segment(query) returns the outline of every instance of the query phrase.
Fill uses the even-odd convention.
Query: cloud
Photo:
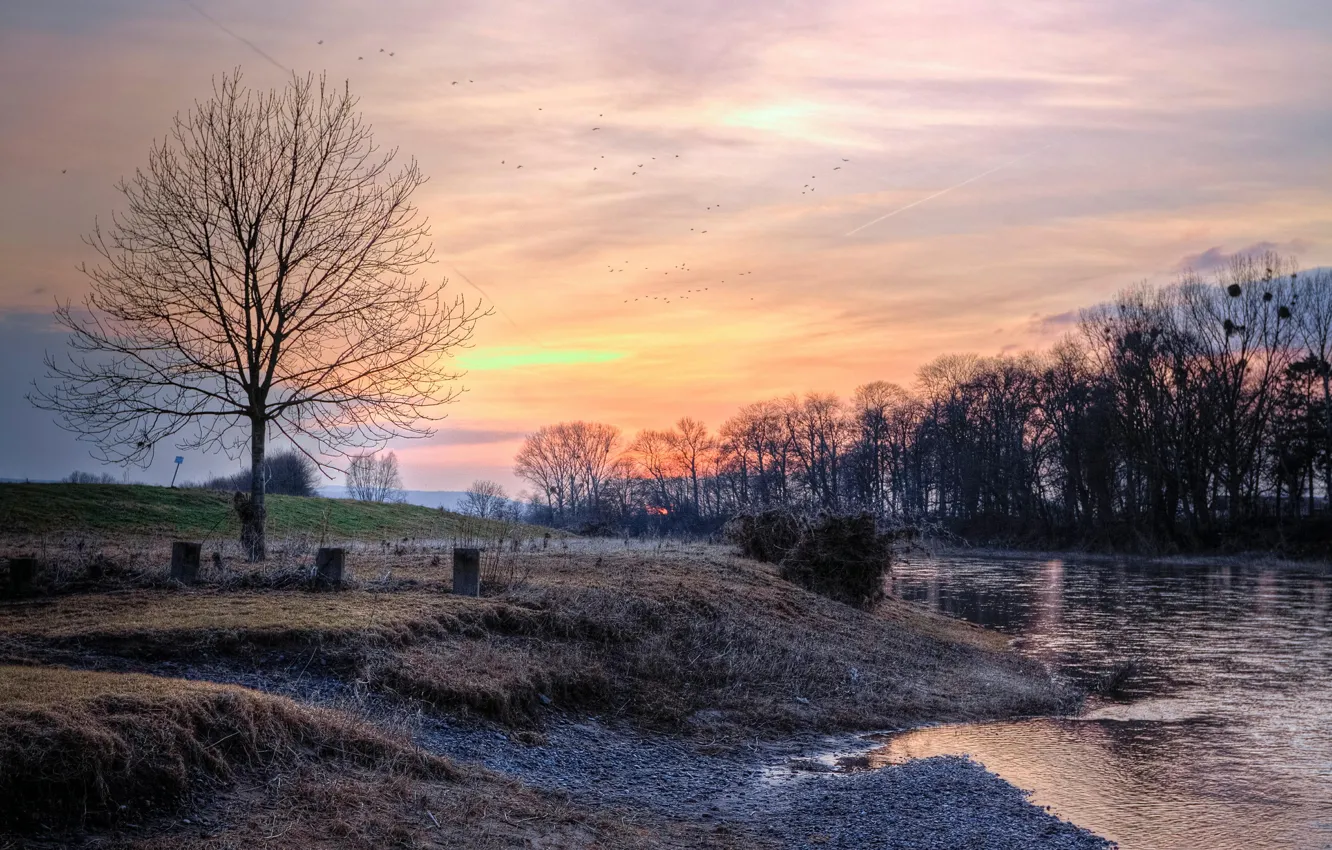
[[[1176,271],[1191,271],[1203,273],[1214,271],[1225,267],[1236,257],[1252,257],[1261,255],[1270,251],[1282,255],[1298,254],[1310,249],[1310,243],[1302,239],[1296,239],[1288,242],[1279,243],[1268,241],[1261,241],[1232,252],[1225,252],[1221,246],[1214,246],[1202,252],[1185,256],[1176,265]]]
[[[466,353],[458,358],[460,365],[470,371],[506,370],[527,366],[576,365],[611,362],[625,357],[626,353],[615,351],[576,349],[531,349],[510,347],[506,348],[494,348]]]
[[[1079,320],[1080,310],[1074,309],[1059,313],[1049,314],[1032,319],[1029,326],[1029,331],[1044,334],[1049,334],[1062,332],[1076,326]]]
[[[483,445],[508,442],[523,438],[528,432],[520,430],[489,428],[452,428],[442,427],[430,442],[434,444],[449,445]]]

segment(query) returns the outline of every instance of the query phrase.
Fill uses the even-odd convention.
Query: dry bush
[[[239,688],[199,682],[52,668],[0,667],[0,827],[11,830],[57,827],[86,821],[113,822],[121,817],[174,808],[207,781],[228,780],[242,771],[312,759],[443,778],[460,776],[447,761],[415,751],[406,744],[334,712],[303,708],[287,700]]]
[[[804,530],[804,523],[800,516],[787,510],[774,509],[754,514],[740,515],[729,521],[724,530],[725,539],[739,546],[743,556],[767,563],[779,563],[797,546]]]
[[[759,561],[779,564],[782,577],[817,593],[857,607],[870,607],[883,596],[882,583],[891,565],[895,535],[879,533],[874,517],[870,514],[850,515],[820,514],[817,518],[809,519],[786,510],[770,510],[756,514],[739,516],[727,524],[727,540],[738,545],[742,555]]]
[[[879,534],[874,516],[867,513],[856,516],[821,515],[817,520],[806,525],[797,543],[780,562],[781,577],[829,598],[862,608],[869,608],[883,597],[883,580],[891,568],[892,541],[889,536]]]

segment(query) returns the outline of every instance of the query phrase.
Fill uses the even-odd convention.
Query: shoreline
[[[887,850],[980,846],[997,850],[1103,850],[1116,845],[1031,803],[1027,793],[968,758],[941,756],[870,770],[842,771],[810,769],[810,757],[826,750],[814,738],[755,743],[738,753],[706,754],[687,738],[646,733],[585,719],[553,723],[537,744],[518,744],[501,732],[431,721],[416,737],[428,750],[464,762],[478,763],[535,787],[568,795],[573,800],[589,804],[644,808],[657,815],[744,829],[787,848],[883,848]]]

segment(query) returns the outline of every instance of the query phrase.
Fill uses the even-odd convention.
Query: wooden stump
[[[11,594],[16,596],[25,594],[31,590],[36,571],[36,559],[29,557],[9,559],[9,590]]]
[[[171,579],[187,584],[195,582],[198,576],[201,559],[201,543],[181,541],[175,541],[172,545],[171,568]]]
[[[453,548],[453,594],[478,597],[480,593],[480,560],[481,548]]]
[[[322,547],[317,550],[315,561],[315,587],[340,587],[343,580],[346,550],[342,548],[326,548]]]

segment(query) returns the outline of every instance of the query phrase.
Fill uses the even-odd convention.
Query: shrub
[[[264,462],[265,492],[269,494],[300,496],[316,496],[319,474],[315,464],[302,454],[294,450],[288,450],[267,455]],[[247,468],[231,475],[214,477],[203,484],[204,489],[249,492],[251,484],[251,473]]]
[[[120,483],[118,479],[108,473],[99,474],[80,471],[75,471],[64,480],[65,483],[84,484],[115,484]]]
[[[873,515],[843,516],[824,514],[811,521],[786,511],[770,510],[758,514],[738,516],[728,524],[726,531],[729,540],[739,545],[742,555],[761,561],[779,564],[782,577],[817,593],[854,606],[869,608],[882,597],[882,582],[891,565],[893,534],[880,534]]]
[[[742,555],[762,562],[779,563],[795,548],[801,537],[804,523],[798,515],[788,511],[774,509],[755,514],[737,516],[727,524],[724,532],[728,540],[739,545]]]
[[[873,516],[867,513],[856,516],[821,515],[815,522],[806,525],[797,544],[779,564],[782,577],[820,594],[857,607],[869,608],[883,596],[882,582],[891,565],[891,536],[879,533]]]

